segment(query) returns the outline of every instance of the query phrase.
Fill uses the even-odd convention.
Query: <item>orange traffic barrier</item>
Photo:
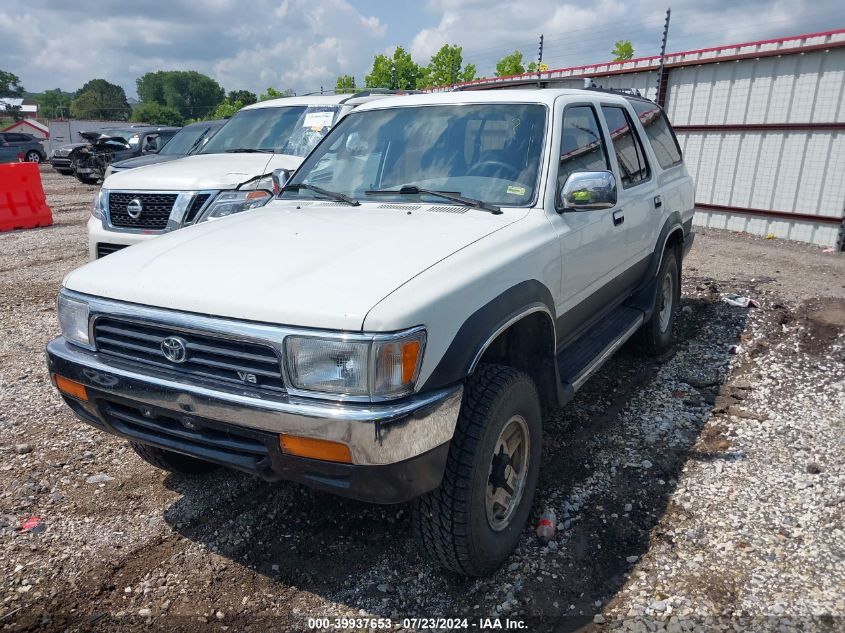
[[[47,204],[41,181],[39,169],[37,163],[10,163],[0,165],[0,232],[21,228],[31,228],[51,225],[53,221],[51,210]]]

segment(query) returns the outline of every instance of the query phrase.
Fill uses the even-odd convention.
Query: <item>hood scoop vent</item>
[[[468,211],[469,207],[463,206],[448,206],[444,205],[442,206],[432,206],[425,210],[428,212],[447,213],[456,214],[463,214]]]
[[[345,207],[350,206],[346,203],[342,202],[322,202],[312,205],[318,207]]]
[[[381,204],[376,208],[383,209],[406,210],[412,211],[413,210],[418,210],[421,208],[420,205],[394,204],[391,204]]]

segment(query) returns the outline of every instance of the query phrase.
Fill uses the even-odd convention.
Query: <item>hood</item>
[[[147,154],[126,160],[116,162],[111,165],[113,169],[118,170],[131,169],[144,166],[165,163],[181,157],[181,155],[169,155]]]
[[[301,157],[278,154],[250,153],[223,153],[219,154],[200,154],[181,158],[178,163],[149,165],[141,168],[114,173],[102,185],[108,189],[135,190],[185,191],[209,189],[233,189],[253,178],[267,174],[278,168],[296,169],[302,161]]]
[[[429,212],[430,204],[410,212],[369,202],[353,208],[329,202],[297,206],[289,201],[276,201],[262,209],[182,229],[117,252],[74,271],[65,280],[65,287],[82,293],[163,308],[276,324],[355,331],[361,329],[366,313],[384,297],[426,269],[464,247],[522,218],[528,210],[515,208],[497,216],[469,208],[466,213]]]

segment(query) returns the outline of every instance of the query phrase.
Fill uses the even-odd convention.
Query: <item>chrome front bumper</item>
[[[187,383],[178,373],[152,367],[139,368],[109,356],[80,348],[60,337],[47,344],[49,371],[81,383],[103,397],[150,407],[190,425],[197,418],[275,434],[283,433],[342,442],[350,446],[353,464],[357,466],[384,466],[406,461],[445,445],[452,439],[461,403],[463,387],[458,385],[386,403],[334,403],[283,395],[277,396],[238,387],[224,387],[209,381],[203,384]],[[75,402],[91,416],[102,418],[95,399],[90,402]]]

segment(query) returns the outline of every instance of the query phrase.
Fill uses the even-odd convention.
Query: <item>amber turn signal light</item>
[[[88,396],[86,388],[83,384],[74,381],[54,373],[53,377],[55,384],[58,390],[63,393],[74,398],[84,401],[88,401]]]
[[[280,446],[284,453],[296,456],[333,462],[352,463],[350,447],[345,444],[333,441],[289,435],[280,435]]]

